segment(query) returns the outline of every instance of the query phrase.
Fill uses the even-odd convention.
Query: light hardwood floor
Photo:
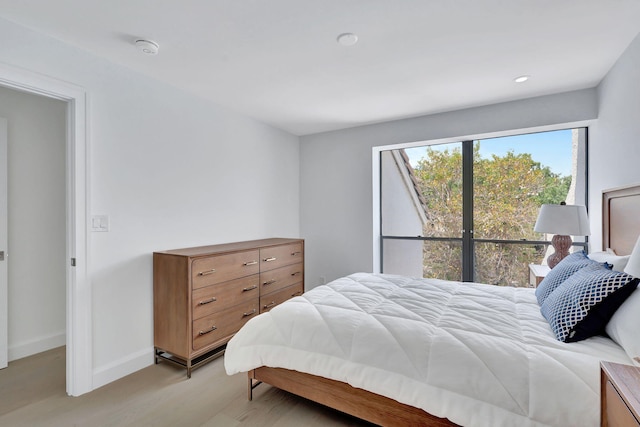
[[[185,371],[165,363],[151,366],[80,397],[68,397],[65,392],[65,348],[61,347],[10,363],[8,368],[0,370],[0,426],[115,426],[201,426],[205,427],[294,426],[370,426],[372,425],[263,384],[254,390],[254,401],[248,402],[246,396],[246,375],[226,376],[222,357],[194,371],[191,379],[187,379]]]

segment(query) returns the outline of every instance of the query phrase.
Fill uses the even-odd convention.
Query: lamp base
[[[568,251],[572,244],[572,240],[570,236],[566,235],[554,235],[551,241],[553,247],[555,252],[547,258],[548,267],[553,268],[565,257],[570,254]]]

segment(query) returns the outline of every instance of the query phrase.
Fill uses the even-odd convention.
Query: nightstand
[[[601,427],[635,427],[640,426],[640,369],[634,366],[620,364],[609,362],[601,362]]]
[[[529,283],[531,287],[537,287],[540,283],[546,276],[550,269],[547,265],[529,264]]]

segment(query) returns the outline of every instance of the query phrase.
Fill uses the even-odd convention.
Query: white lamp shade
[[[624,267],[624,272],[631,275],[635,277],[640,277],[640,238],[638,238],[625,268]]]
[[[545,204],[541,207],[534,229],[537,232],[561,235],[582,236],[586,236],[590,234],[590,226],[585,206],[579,205],[567,205]]]

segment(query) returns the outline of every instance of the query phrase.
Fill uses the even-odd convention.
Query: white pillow
[[[631,255],[621,256],[617,255],[609,249],[606,251],[600,252],[596,252],[588,254],[588,258],[595,261],[600,262],[607,262],[613,266],[612,270],[622,272],[626,266],[629,259]]]
[[[625,350],[627,354],[633,361],[636,366],[640,366],[640,333],[638,333],[638,326],[640,323],[640,289],[636,288],[623,304],[620,306],[606,326],[605,330],[608,335]]]

